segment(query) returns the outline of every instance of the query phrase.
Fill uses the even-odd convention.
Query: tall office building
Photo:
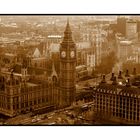
[[[129,39],[131,39],[135,37],[136,35],[137,37],[137,22],[134,20],[127,20],[126,25],[126,37]]]
[[[126,34],[126,18],[124,17],[118,17],[117,20],[117,32],[121,33],[124,37]]]

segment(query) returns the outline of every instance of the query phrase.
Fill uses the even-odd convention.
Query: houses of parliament
[[[65,29],[64,33],[64,37],[60,45],[59,61],[60,65],[60,70],[59,74],[56,72],[54,63],[52,63],[52,72],[50,76],[45,76],[41,79],[40,79],[35,75],[34,74],[30,75],[28,72],[28,67],[26,57],[23,62],[20,70],[21,72],[20,73],[16,73],[12,68],[10,72],[5,71],[1,71],[0,74],[0,113],[11,117],[16,116],[20,114],[49,108],[52,107],[55,109],[59,108],[63,108],[71,105],[75,98],[75,94],[76,90],[75,85],[75,81],[76,53],[76,46],[72,38],[72,33],[70,28],[69,21],[67,21],[66,29]]]

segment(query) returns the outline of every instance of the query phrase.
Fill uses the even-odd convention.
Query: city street
[[[82,108],[92,108],[91,112],[93,112],[94,108],[94,102],[88,102],[90,103],[85,103],[81,105],[73,106],[71,106],[67,108],[58,110],[43,114],[39,115],[34,115],[36,116],[31,117],[31,112],[30,114],[22,115],[8,120],[3,124],[6,125],[74,125],[75,123],[82,124],[89,121],[90,120],[86,120],[85,115],[87,113],[79,114],[78,111]]]

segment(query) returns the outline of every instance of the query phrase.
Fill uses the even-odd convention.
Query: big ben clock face
[[[61,52],[61,57],[64,58],[66,57],[66,52],[64,51]]]
[[[75,52],[73,51],[72,50],[70,54],[71,58],[74,58],[75,56]]]

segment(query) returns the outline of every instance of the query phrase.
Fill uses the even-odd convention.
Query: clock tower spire
[[[72,38],[72,34],[69,23],[69,20],[67,20],[67,24],[64,33],[64,37],[60,47],[60,106],[63,107],[70,106],[74,100],[75,93],[76,89],[75,86],[76,70],[75,72],[76,64],[76,46]]]

